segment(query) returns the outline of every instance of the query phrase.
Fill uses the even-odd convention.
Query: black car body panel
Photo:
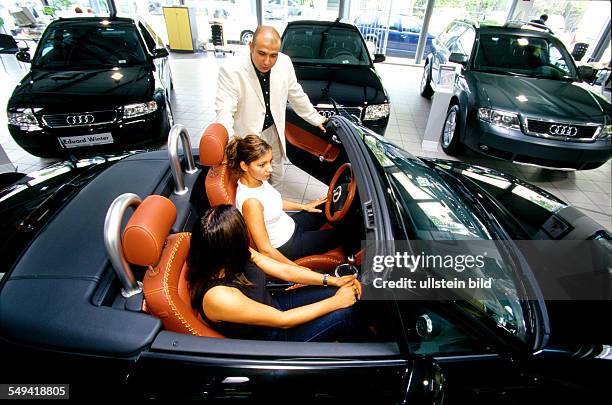
[[[163,141],[172,123],[170,102],[171,78],[167,57],[157,57],[153,55],[162,46],[143,24],[127,18],[108,19],[93,17],[86,18],[61,19],[50,24],[41,38],[40,45],[34,56],[30,72],[20,81],[7,105],[8,115],[22,112],[31,114],[37,125],[19,125],[9,122],[9,131],[18,144],[28,152],[42,157],[93,154],[105,152],[115,152],[139,146],[145,146]],[[102,27],[109,33],[124,32],[134,40],[130,45],[134,50],[126,50],[125,54],[134,55],[134,64],[128,59],[116,61],[108,60],[104,62],[102,56],[81,66],[78,59],[72,64],[68,59],[56,60],[48,57],[47,43],[55,43],[54,34],[64,31],[77,33]],[[126,117],[125,105],[155,102],[156,108],[152,112]],[[87,44],[77,45],[64,38],[65,46],[72,46],[77,49],[86,48]]]
[[[612,139],[609,134],[612,117],[612,104],[600,95],[593,92],[582,82],[573,61],[561,42],[548,32],[531,28],[482,26],[464,21],[454,21],[434,43],[434,50],[427,56],[424,77],[428,74],[431,81],[437,82],[441,64],[448,64],[451,58],[465,57],[454,85],[451,105],[459,105],[459,127],[457,131],[460,142],[475,151],[496,158],[553,168],[590,169],[600,166],[612,156]],[[503,54],[496,68],[487,68],[484,55],[486,48],[482,42],[499,41],[502,47],[501,38],[510,39],[508,54]],[[557,58],[557,66],[536,60],[537,68],[528,66],[529,56],[530,41],[535,44],[547,42],[551,53],[540,57]],[[477,116],[480,109],[510,114],[516,122],[513,127],[496,125]]]
[[[389,97],[375,68],[360,32],[354,25],[342,22],[314,21],[295,21],[289,23],[282,36],[281,51],[290,56],[294,65],[297,79],[317,110],[328,117],[335,114],[334,103],[343,108],[361,120],[365,126],[384,136],[389,118]],[[368,107],[377,105],[386,107],[386,113],[371,119],[367,114]],[[347,55],[348,59],[333,56],[336,55]],[[330,38],[320,41],[325,35]],[[319,48],[319,54],[312,53]]]
[[[166,150],[56,165],[43,177],[35,173],[0,191],[0,220],[4,249],[20,252],[5,261],[0,287],[0,354],[8,366],[3,368],[3,380],[71,382],[71,397],[91,396],[92,389],[101,397],[180,398],[219,400],[286,401],[287,396],[300,392],[294,403],[353,401],[358,402],[439,404],[443,397],[451,403],[530,403],[540,401],[550,393],[553,402],[570,399],[595,400],[602,392],[600,385],[605,373],[582,380],[573,370],[610,370],[610,361],[596,358],[604,349],[591,335],[580,335],[582,348],[573,341],[554,348],[545,345],[545,339],[531,337],[524,341],[502,328],[485,313],[466,309],[469,303],[393,300],[363,303],[364,310],[371,309],[382,339],[364,342],[280,342],[206,338],[163,330],[159,319],[140,310],[120,294],[121,286],[112,269],[102,236],[107,208],[119,193],[137,193],[141,198],[155,193],[172,199],[179,214],[171,232],[188,231],[208,204],[203,186],[206,167],[184,177],[190,193],[176,196]],[[467,183],[481,178],[463,172],[503,179],[532,191],[562,210],[554,211],[581,232],[562,235],[571,238],[603,231],[598,224],[587,222],[570,207],[541,190],[500,173],[460,163],[415,158],[366,128],[357,127],[342,117],[333,117],[323,135],[291,113],[287,121],[342,149],[338,159],[351,163],[359,189],[354,210],[355,238],[363,240],[408,240],[413,233],[405,207],[411,207],[389,177],[398,172],[389,162],[400,162],[426,174],[456,199],[456,186],[450,175]],[[534,207],[488,189],[487,184],[474,183],[465,192],[484,194],[479,203],[461,196],[465,210],[479,217],[484,206],[501,233],[512,234],[511,222],[545,221],[546,213]],[[447,341],[420,337],[415,328],[415,319],[426,314],[453,332],[441,337]],[[325,179],[328,164],[314,156],[303,155],[300,167]],[[544,324],[529,317],[529,334],[548,333]],[[546,225],[521,231],[546,237]],[[145,268],[132,267],[137,279],[142,280]],[[559,376],[559,365],[565,365],[566,375]],[[534,303],[531,310],[536,312],[540,303]]]

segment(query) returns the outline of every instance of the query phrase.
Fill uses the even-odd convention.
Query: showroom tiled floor
[[[460,159],[507,172],[541,187],[564,200],[572,203],[601,224],[612,230],[611,213],[612,209],[611,162],[596,170],[572,172],[554,171],[498,161],[469,152]],[[176,122],[185,125],[188,130],[194,146],[198,144],[200,136],[204,129],[214,118],[214,100],[216,89],[216,77],[219,64],[229,61],[233,56],[215,57],[211,54],[173,54],[171,60],[175,89],[174,117]],[[422,68],[383,63],[376,66],[390,95],[392,106],[391,115],[386,137],[410,152],[422,156],[436,156],[448,158],[441,150],[437,152],[424,151],[421,147],[430,106],[430,101],[423,99],[418,92]],[[3,111],[0,115],[0,143],[13,163],[19,171],[31,172],[50,164],[53,160],[37,158],[26,153],[17,146],[8,133],[6,121],[6,103],[15,85],[25,72],[11,56],[4,59],[8,72],[0,71],[0,81],[5,83],[0,89],[0,105]],[[325,193],[326,187],[292,165],[287,165],[283,193],[286,198],[298,201],[310,201]]]

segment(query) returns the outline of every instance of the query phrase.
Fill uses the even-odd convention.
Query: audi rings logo
[[[95,119],[93,115],[91,114],[83,114],[79,115],[71,115],[67,116],[66,120],[67,124],[72,125],[80,125],[91,124],[93,123]]]
[[[566,136],[571,137],[576,136],[578,132],[577,128],[573,126],[564,125],[560,125],[554,124],[556,125],[551,125],[549,128],[549,133],[553,135],[562,136]]]
[[[327,118],[330,118],[336,115],[334,111],[327,110],[323,110],[318,112],[323,116]]]
[[[335,203],[337,203],[340,198],[342,194],[342,188],[341,186],[337,186],[333,191],[332,201]]]

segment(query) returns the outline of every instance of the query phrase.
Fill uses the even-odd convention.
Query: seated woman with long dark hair
[[[299,258],[311,255],[324,253],[339,246],[342,234],[335,229],[320,229],[326,221],[325,216],[318,207],[326,201],[326,197],[304,204],[283,200],[280,193],[267,182],[272,173],[272,148],[267,142],[255,135],[248,135],[243,138],[235,137],[230,141],[226,148],[228,166],[240,175],[236,192],[236,207],[243,214],[251,236],[259,252],[282,262],[289,263]],[[297,211],[289,215],[284,210]]]
[[[355,316],[352,307],[361,295],[361,285],[355,276],[335,277],[314,272],[306,268],[276,261],[249,248],[249,236],[243,217],[236,208],[229,205],[220,205],[207,211],[193,229],[188,260],[189,267],[188,278],[191,296],[191,305],[213,329],[230,338],[299,341],[332,341],[349,337],[354,326]],[[278,279],[308,285],[303,287],[281,292],[273,296],[266,290],[266,275]]]

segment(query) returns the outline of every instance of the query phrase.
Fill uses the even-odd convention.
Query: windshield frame
[[[486,231],[488,238],[480,239],[498,245],[497,251],[503,260],[503,266],[507,273],[507,280],[511,281],[516,291],[514,295],[500,295],[498,290],[494,296],[499,304],[504,300],[512,300],[514,308],[519,307],[521,312],[514,317],[514,323],[508,327],[496,322],[495,313],[488,313],[475,306],[473,306],[483,318],[488,320],[489,325],[495,325],[496,329],[503,330],[504,335],[511,336],[524,344],[533,345],[538,334],[537,329],[534,325],[534,314],[530,304],[521,298],[532,292],[533,287],[525,284],[524,275],[524,270],[519,267],[527,264],[514,246],[508,235],[497,221],[461,181],[442,168],[435,168],[429,163],[411,155],[386,140],[366,129],[363,134],[364,143],[368,148],[371,158],[379,167],[381,173],[398,204],[408,217],[401,215],[399,219],[406,233],[403,238],[427,241],[415,229],[415,223],[407,203],[398,194],[398,182],[394,181],[389,171],[395,168],[401,170],[397,165],[395,159],[391,159],[386,151],[389,146],[403,155],[397,158],[413,161],[415,165],[422,166],[422,171],[428,171],[433,177],[438,177],[447,192],[453,193],[457,199],[465,203],[465,209],[471,213]],[[504,240],[509,242],[512,247],[495,242]],[[446,176],[450,176],[460,184],[451,183]],[[457,305],[458,309],[465,311],[466,307],[461,305]],[[470,239],[455,238],[466,241]],[[462,297],[458,297],[458,303]],[[491,310],[492,306],[486,308]]]

